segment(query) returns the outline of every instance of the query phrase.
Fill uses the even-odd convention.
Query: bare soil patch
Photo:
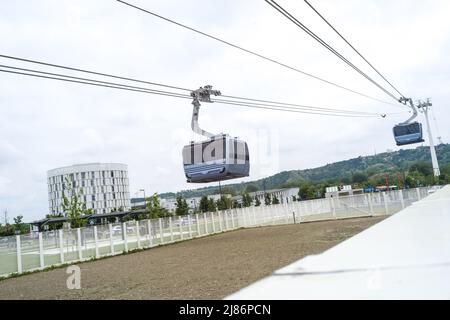
[[[220,299],[270,274],[274,271],[305,256],[320,253],[373,225],[384,219],[384,217],[329,221],[239,230],[150,249],[145,251],[78,264],[82,271],[81,290],[68,290],[66,286],[67,273],[65,268],[42,272],[0,281],[0,299]]]

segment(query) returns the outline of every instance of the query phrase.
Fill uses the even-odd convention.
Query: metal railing
[[[356,195],[336,198],[320,199],[266,206],[252,207],[148,220],[132,221],[67,230],[60,230],[43,232],[36,234],[0,238],[0,276],[7,276],[12,274],[38,270],[67,263],[74,263],[108,256],[112,256],[139,249],[143,249],[242,228],[246,228],[336,219],[340,219],[386,215],[391,215],[427,196],[429,187],[388,192]]]

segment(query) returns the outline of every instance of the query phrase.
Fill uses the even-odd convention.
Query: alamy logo
[[[67,278],[66,283],[67,287],[70,291],[75,289],[77,290],[81,289],[81,268],[75,265],[72,265],[67,268],[66,273],[71,275]]]

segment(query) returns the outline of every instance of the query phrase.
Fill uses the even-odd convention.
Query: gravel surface
[[[274,271],[307,255],[318,254],[384,219],[378,217],[309,223],[239,230],[164,246],[126,255],[77,264],[81,267],[81,290],[68,290],[66,284],[67,275],[65,268],[32,274],[0,281],[0,299],[220,299],[270,274]]]

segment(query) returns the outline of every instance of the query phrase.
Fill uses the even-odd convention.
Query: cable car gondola
[[[406,145],[417,143],[424,142],[422,128],[422,124],[418,122],[413,122],[411,123],[399,124],[394,127],[393,131],[397,146],[401,146]]]
[[[249,153],[247,144],[243,141],[225,134],[222,134],[202,142],[193,142],[183,148],[183,161],[185,174],[188,182],[195,183],[206,183],[245,177],[249,175],[250,164],[249,163]]]
[[[182,154],[184,170],[187,182],[194,183],[207,183],[225,180],[240,178],[249,176],[250,164],[248,146],[246,142],[225,134],[214,135],[201,129],[198,124],[200,101],[205,102],[211,102],[210,95],[220,95],[220,91],[212,90],[212,86],[206,86],[190,93],[194,99],[192,103],[194,105],[191,125],[193,131],[208,138],[207,140],[198,142],[192,142],[188,145],[184,146]]]
[[[412,144],[424,142],[423,135],[422,127],[421,123],[417,122],[410,122],[417,117],[417,111],[413,103],[411,98],[405,99],[407,98],[402,98],[399,102],[409,102],[412,110],[413,110],[413,114],[410,119],[409,119],[403,123],[394,126],[393,131],[394,136],[397,146],[400,146]]]

